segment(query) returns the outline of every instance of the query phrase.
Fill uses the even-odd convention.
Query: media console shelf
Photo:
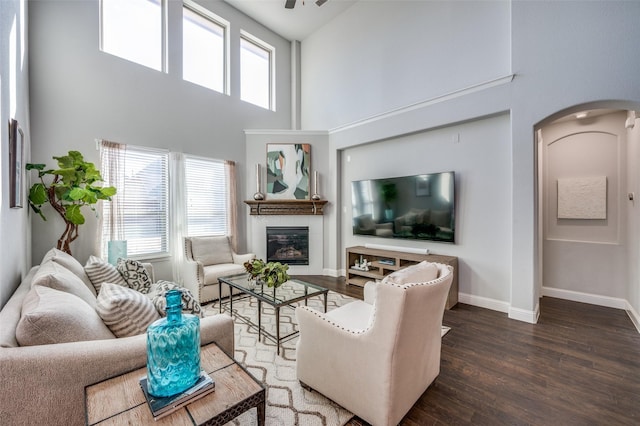
[[[446,309],[449,309],[457,304],[458,300],[458,257],[432,254],[419,254],[397,251],[367,248],[363,246],[354,246],[346,249],[346,283],[352,285],[364,286],[367,281],[381,280],[387,275],[393,272],[414,264],[424,261],[441,263],[449,265],[453,267],[453,279],[446,305]],[[371,262],[368,271],[354,268],[355,263],[365,259]]]

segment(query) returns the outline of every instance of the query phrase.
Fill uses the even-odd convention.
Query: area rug
[[[352,418],[353,414],[316,392],[302,389],[296,377],[296,354],[295,347],[297,340],[297,335],[282,343],[279,356],[274,343],[263,336],[259,341],[257,330],[236,317],[239,315],[257,323],[257,299],[245,297],[238,300],[236,295],[233,302],[235,330],[235,359],[266,386],[266,425],[289,426],[293,425],[308,426],[342,426]],[[289,306],[280,309],[281,336],[297,331],[294,309]],[[275,336],[275,313],[273,307],[262,303],[262,325],[269,332]],[[358,299],[352,298],[329,290],[327,300],[328,311]],[[230,425],[256,425],[256,410],[253,409],[235,419]],[[323,299],[321,295],[308,299],[308,306],[323,311]],[[219,313],[219,303],[215,302],[203,306],[205,315],[214,315]],[[443,327],[443,337],[449,328]],[[277,291],[290,291],[281,287]]]
[[[259,341],[257,332],[254,328],[237,319],[234,314],[235,332],[235,359],[266,386],[266,425],[289,426],[293,425],[310,426],[341,426],[352,418],[353,414],[316,392],[304,391],[296,377],[296,354],[295,347],[297,335],[282,344],[280,355],[276,354],[275,344],[263,336]],[[234,298],[233,307],[235,313],[247,317],[257,324],[257,300],[253,298],[238,299]],[[281,333],[285,335],[297,330],[293,308],[285,307],[280,309]],[[262,325],[271,333],[275,335],[275,311],[270,305],[262,304]],[[357,299],[329,291],[327,301],[327,310],[331,310]],[[229,424],[244,426],[256,424],[256,410],[252,409]],[[308,306],[323,311],[323,298],[318,296],[308,299]],[[219,306],[216,301],[203,307],[205,315],[219,314]]]

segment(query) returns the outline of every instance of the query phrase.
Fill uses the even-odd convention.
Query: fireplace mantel
[[[245,200],[244,202],[250,206],[250,215],[323,215],[323,209],[328,200],[273,200]]]

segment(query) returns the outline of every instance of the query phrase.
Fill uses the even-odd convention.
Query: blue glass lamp
[[[108,242],[108,263],[109,263],[115,266],[119,258],[127,258],[127,240],[113,240]]]

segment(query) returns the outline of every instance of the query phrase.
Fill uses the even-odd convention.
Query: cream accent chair
[[[397,425],[439,374],[440,368],[442,318],[449,289],[453,278],[452,269],[449,265],[421,262],[415,269],[396,281],[405,281],[404,285],[395,283],[391,275],[379,283],[367,282],[364,291],[364,301],[351,302],[325,314],[304,306],[295,309],[300,332],[297,348],[297,377],[303,386],[312,388],[375,426]],[[429,265],[432,280],[423,283],[417,276],[420,266]]]
[[[227,236],[204,236],[200,237],[184,237],[185,260],[183,271],[183,286],[188,289],[201,304],[220,298],[218,281],[219,277],[241,273],[245,271],[243,264],[255,258],[255,254],[251,253],[243,254],[237,254],[231,249],[231,245]],[[228,286],[223,286],[223,297],[227,297],[229,293]]]

